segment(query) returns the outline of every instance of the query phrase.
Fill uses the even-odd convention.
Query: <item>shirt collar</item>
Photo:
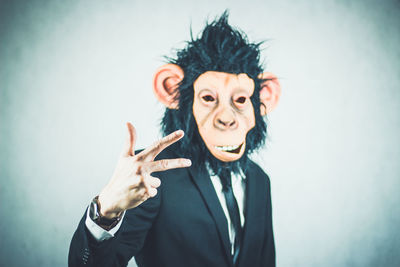
[[[232,177],[235,179],[240,179],[244,180],[246,179],[246,175],[244,173],[242,169],[240,169],[238,174],[237,172],[236,174],[235,174],[231,172]],[[213,177],[217,177],[217,175],[214,175],[213,172],[210,167],[208,162],[207,161],[206,166],[207,170],[210,176]]]

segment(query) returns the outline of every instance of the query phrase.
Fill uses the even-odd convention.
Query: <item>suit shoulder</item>
[[[260,178],[261,179],[266,181],[268,185],[269,183],[270,185],[270,179],[268,175],[258,164],[251,160],[250,159],[248,166],[249,173],[250,173],[255,176]]]

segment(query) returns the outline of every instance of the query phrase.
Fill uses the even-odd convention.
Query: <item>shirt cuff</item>
[[[123,212],[121,220],[119,221],[117,225],[108,231],[104,229],[98,225],[90,218],[89,213],[89,206],[86,213],[86,217],[85,224],[87,228],[91,234],[96,240],[100,242],[114,237],[115,234],[119,229],[122,223],[125,213],[125,211]]]

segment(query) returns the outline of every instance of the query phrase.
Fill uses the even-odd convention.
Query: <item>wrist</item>
[[[101,210],[99,211],[102,218],[103,217],[109,219],[114,219],[121,216],[123,212],[117,212],[107,211],[103,211],[103,209],[99,209]]]
[[[100,216],[109,219],[113,219],[120,216],[123,212],[123,211],[118,210],[114,209],[109,205],[106,204],[109,202],[105,201],[105,200],[102,194],[101,193],[98,197],[97,204],[98,202]]]
[[[101,208],[101,206],[97,195],[92,201],[90,205],[89,215],[92,220],[98,225],[104,229],[108,231],[117,225],[119,221],[120,221],[122,217],[121,215],[122,213],[117,214],[114,217],[114,213],[109,213],[108,215],[113,217],[106,217],[100,212]]]

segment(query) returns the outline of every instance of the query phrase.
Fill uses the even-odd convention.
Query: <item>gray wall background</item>
[[[195,34],[201,30],[207,17],[212,19],[228,7],[231,11],[230,22],[245,31],[253,41],[268,39],[264,52],[268,69],[281,77],[283,93],[279,107],[269,116],[270,134],[268,145],[254,157],[271,176],[278,266],[400,266],[400,196],[400,143],[400,80],[400,5],[398,1],[165,1],[59,1],[1,1],[0,12],[0,266],[65,266],[70,239],[90,199],[97,194],[110,178],[126,134],[125,121],[131,121],[137,128],[139,139],[136,147],[146,147],[160,136],[158,126],[163,109],[152,94],[152,74],[163,62],[162,55],[172,55],[171,49],[182,47],[189,36],[190,24]]]

